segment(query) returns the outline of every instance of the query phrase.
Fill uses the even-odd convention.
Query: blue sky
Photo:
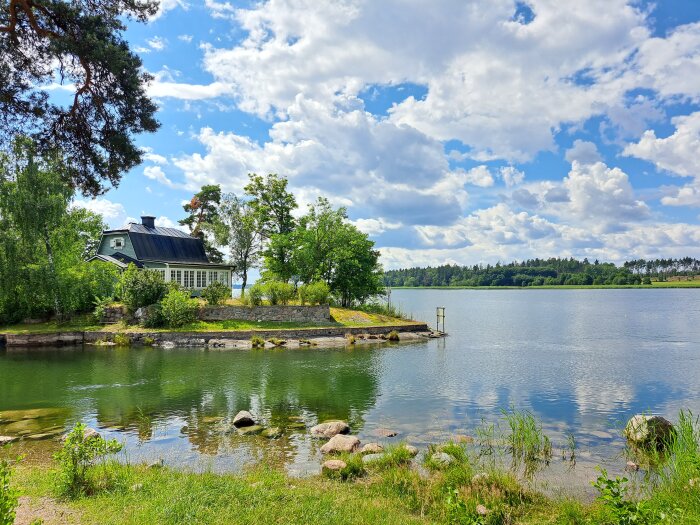
[[[693,0],[560,2],[556,0],[343,1],[279,0],[244,2],[165,0],[157,17],[146,24],[130,24],[126,36],[155,78],[148,90],[159,104],[160,131],[137,139],[147,153],[145,163],[126,175],[119,186],[94,201],[77,202],[103,214],[112,227],[146,214],[157,215],[160,225],[170,225],[183,216],[182,205],[202,184],[219,183],[225,191],[240,193],[250,172],[286,175],[303,208],[321,195],[348,209],[350,219],[377,242],[385,268],[448,263],[469,264],[554,256],[620,261],[638,257],[700,256],[700,3]]]

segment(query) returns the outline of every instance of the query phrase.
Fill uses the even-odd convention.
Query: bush
[[[10,462],[4,459],[0,460],[0,525],[12,525],[15,520],[16,509],[18,506],[19,491],[10,485],[12,470]]]
[[[113,297],[102,297],[96,296],[94,300],[95,308],[93,314],[94,320],[98,323],[102,322],[107,308],[113,301]]]
[[[125,334],[118,333],[114,335],[113,342],[114,342],[116,346],[130,346],[131,342],[129,336]]]
[[[252,338],[251,336],[251,345],[253,348],[264,347],[265,345],[265,340],[261,337],[257,336],[253,336]]]
[[[143,308],[143,314],[139,322],[142,327],[149,328],[157,328],[165,325],[165,320],[163,316],[161,303],[157,303]]]
[[[168,288],[160,272],[153,270],[139,270],[133,264],[129,264],[128,268],[121,275],[118,285],[118,291],[121,298],[130,313],[135,312],[138,308],[151,305],[159,302],[166,294]]]
[[[395,330],[393,330],[388,334],[387,339],[390,341],[399,341],[400,339],[398,332]]]
[[[218,281],[216,281],[209,284],[202,292],[202,297],[206,300],[209,305],[219,305],[226,301],[225,300],[231,296],[231,290],[227,285]]]
[[[319,281],[300,286],[298,291],[299,299],[302,305],[307,303],[313,305],[328,304],[330,297],[330,288],[325,282]]]
[[[124,446],[115,440],[106,440],[97,434],[86,434],[87,427],[79,421],[67,436],[61,449],[53,457],[58,461],[60,469],[59,473],[58,486],[59,493],[64,496],[73,497],[91,493],[92,488],[88,478],[88,471],[97,461],[102,460],[107,456],[119,452]]]
[[[279,281],[270,281],[264,284],[264,291],[271,305],[275,305],[279,304],[286,305],[294,296],[294,287],[290,283]]]
[[[167,326],[173,328],[177,328],[193,322],[197,320],[198,304],[196,300],[191,298],[189,292],[181,290],[172,287],[161,301],[161,310],[164,321]]]
[[[265,293],[262,284],[257,283],[249,289],[247,297],[247,302],[252,306],[258,306],[262,305]]]

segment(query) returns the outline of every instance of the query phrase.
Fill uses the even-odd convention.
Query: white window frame
[[[198,288],[202,288],[206,287],[207,283],[206,282],[207,274],[206,270],[197,270],[196,273],[196,287]]]

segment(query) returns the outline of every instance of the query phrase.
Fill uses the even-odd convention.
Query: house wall
[[[127,232],[122,232],[120,233],[112,233],[103,235],[100,245],[97,252],[98,254],[107,255],[113,255],[116,251],[135,259],[137,258],[131,241]],[[123,248],[119,249],[112,248],[110,245],[110,241],[116,238],[122,238],[124,242]]]

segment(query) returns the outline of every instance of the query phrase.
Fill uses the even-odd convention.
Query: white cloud
[[[597,147],[594,143],[577,139],[574,142],[572,147],[566,151],[565,158],[568,162],[573,163],[575,160],[581,164],[594,164],[603,160],[598,151]]]
[[[188,34],[182,34],[177,36],[178,40],[182,41],[186,43],[191,43],[193,39],[193,36]]]
[[[124,207],[121,203],[117,203],[104,198],[98,198],[94,199],[74,199],[70,206],[83,208],[98,214],[102,216],[107,223],[112,227],[118,227],[124,224],[126,217],[126,211]]]
[[[525,173],[519,170],[512,166],[506,166],[500,168],[499,173],[504,182],[507,187],[511,187],[516,186],[522,183],[525,177]]]
[[[675,175],[686,177],[700,177],[700,164],[698,160],[698,153],[700,149],[700,112],[696,112],[689,115],[676,117],[671,120],[677,130],[667,138],[658,138],[653,130],[647,130],[636,144],[630,144],[624,149],[624,154],[646,160],[655,164],[657,168],[668,171]]]
[[[186,10],[189,6],[188,3],[183,0],[159,0],[158,10],[155,15],[151,18],[151,22],[159,18],[169,11],[179,7]]]
[[[465,182],[471,184],[482,187],[488,187],[493,186],[494,180],[487,166],[481,165],[471,169],[465,173]]]
[[[160,51],[164,50],[167,44],[167,40],[164,38],[159,36],[155,36],[147,40],[147,43],[150,48],[156,51]]]
[[[175,183],[167,177],[162,168],[156,165],[157,166],[146,166],[143,172],[144,176],[150,179],[158,182],[170,188],[178,188],[182,186]]]
[[[401,223],[396,223],[388,222],[383,219],[369,218],[362,218],[351,221],[360,231],[371,236],[377,235],[389,230],[395,230],[401,227]]]

